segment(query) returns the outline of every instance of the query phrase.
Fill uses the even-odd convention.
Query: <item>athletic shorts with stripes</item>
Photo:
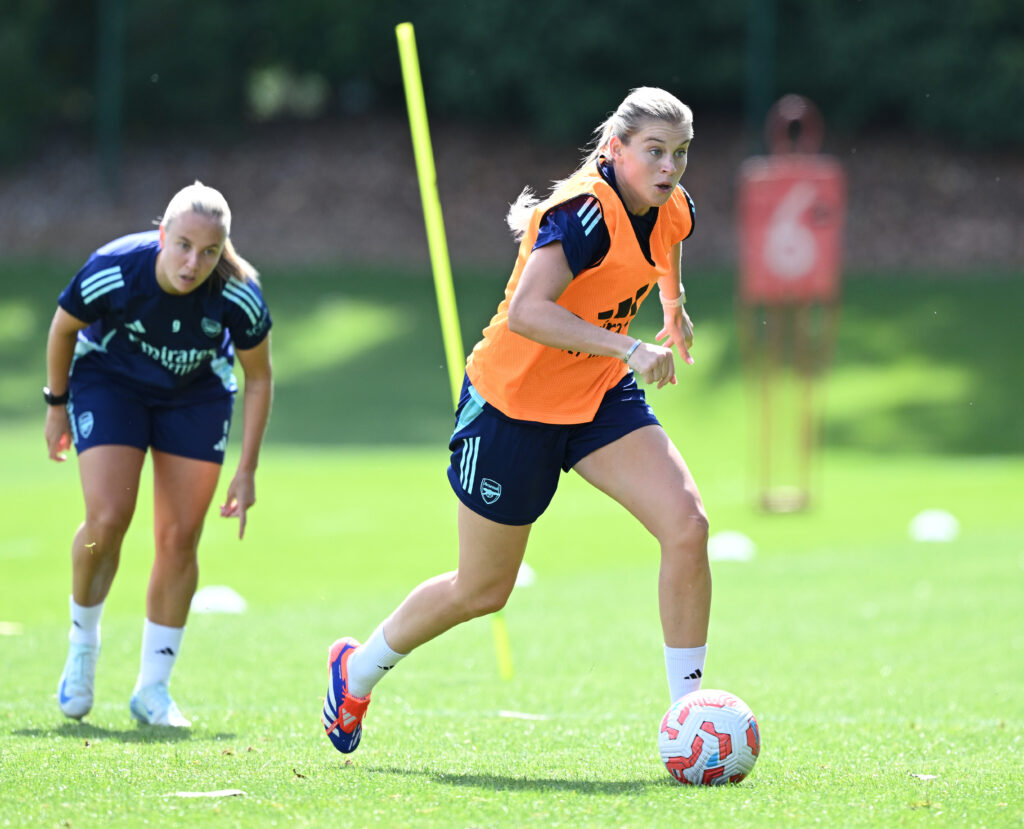
[[[106,373],[86,370],[79,365],[75,367],[70,382],[71,395],[68,410],[74,444],[79,454],[94,446],[115,444],[135,447],[145,452],[149,447],[170,454],[222,464],[232,419],[233,395],[226,391],[213,397],[209,391],[190,397],[187,392],[151,391],[118,380]]]
[[[590,453],[639,428],[660,424],[631,372],[606,393],[593,420],[586,423],[565,425],[519,420],[508,417],[483,400],[466,377],[464,381],[456,414],[456,425],[449,444],[451,456],[447,472],[450,484],[460,500],[476,513],[495,522],[510,525],[532,524],[547,508],[557,488],[561,471],[568,471]]]

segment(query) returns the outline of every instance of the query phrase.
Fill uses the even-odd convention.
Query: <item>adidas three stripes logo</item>
[[[460,464],[460,482],[464,491],[472,493],[473,489],[480,440],[479,436],[464,440],[462,457]]]

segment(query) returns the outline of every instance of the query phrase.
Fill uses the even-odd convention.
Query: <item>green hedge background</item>
[[[904,3],[840,0],[717,0],[713,3],[638,4],[628,0],[561,0],[557,3],[445,0],[414,4],[395,0],[146,0],[5,0],[0,29],[0,161],[18,160],[54,132],[121,130],[130,135],[154,131],[242,131],[255,120],[322,120],[372,112],[398,113],[405,107],[393,27],[406,19],[414,23],[432,118],[514,125],[549,139],[576,138],[594,126],[593,112],[603,112],[632,85],[665,85],[703,113],[756,119],[779,94],[796,91],[818,102],[831,128],[854,132],[885,128],[925,134],[971,149],[1005,148],[1024,143],[1024,107],[1019,106],[1024,67],[1024,14],[1018,0],[938,0]]]

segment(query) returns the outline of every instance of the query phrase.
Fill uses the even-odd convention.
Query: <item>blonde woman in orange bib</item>
[[[690,108],[661,88],[635,88],[596,131],[593,148],[578,169],[541,200],[525,190],[510,208],[507,222],[520,243],[517,261],[498,308],[469,357],[450,450],[449,480],[458,500],[459,568],[421,583],[362,645],[350,636],[338,640],[329,648],[329,686],[321,721],[334,747],[347,754],[358,747],[371,690],[404,656],[456,625],[503,608],[513,588],[532,526],[549,504],[562,473],[572,470],[626,508],[658,541],[661,552],[658,591],[670,700],[699,688],[704,670],[711,590],[707,551],[708,523],[699,491],[681,455],[659,423],[636,380],[661,388],[677,382],[674,351],[688,364],[693,333],[680,275],[681,248],[694,226],[694,204],[680,184],[694,132]],[[653,342],[643,342],[628,331],[642,303],[657,292],[665,323]]]

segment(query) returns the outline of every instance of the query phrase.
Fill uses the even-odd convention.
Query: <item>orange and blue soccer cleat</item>
[[[351,696],[348,692],[347,666],[348,660],[360,643],[351,637],[345,637],[334,642],[329,651],[328,667],[329,671],[329,684],[322,715],[322,722],[327,734],[335,748],[344,753],[351,753],[358,747],[361,737],[361,723],[370,701],[370,695],[360,698]]]

